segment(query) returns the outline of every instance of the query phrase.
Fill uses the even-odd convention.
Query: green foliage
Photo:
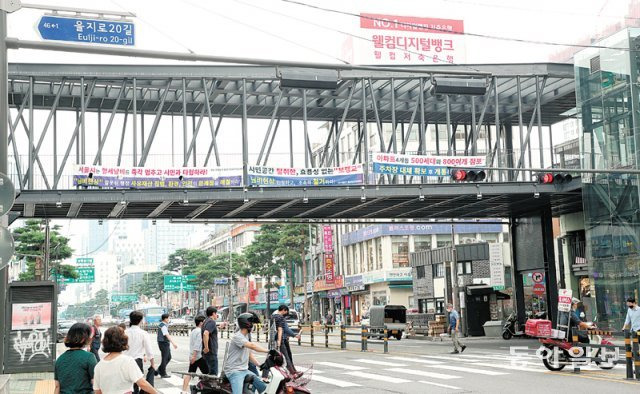
[[[18,228],[13,231],[13,236],[16,242],[16,255],[25,258],[27,262],[27,270],[20,274],[19,280],[24,281],[35,280],[35,271],[36,257],[44,259],[45,249],[45,220],[32,219],[26,221],[23,227]],[[74,278],[79,277],[73,266],[61,264],[55,264],[55,262],[59,262],[72,256],[73,250],[69,245],[69,239],[59,234],[60,226],[54,226],[50,228],[50,244],[49,253],[53,273],[62,273],[65,277]]]
[[[164,283],[164,276],[163,272],[152,272],[144,275],[143,280],[135,285],[133,291],[139,295],[145,296],[149,298],[154,298],[159,299],[161,295],[163,289]]]
[[[293,262],[300,265],[304,260],[305,256],[305,251],[309,241],[308,232],[308,225],[304,224],[288,224],[282,226],[278,234],[279,238],[277,243],[277,247],[274,253],[275,257],[283,260],[288,263]]]
[[[180,249],[169,256],[169,263],[162,268],[165,270],[179,272],[182,266],[183,274],[191,274],[196,268],[207,264],[211,258],[211,255],[207,252],[195,249]]]
[[[74,305],[70,305],[65,312],[65,317],[68,319],[86,319],[98,314],[104,313],[109,304],[109,293],[105,290],[99,290],[96,294],[94,298],[86,302]]]
[[[263,225],[251,244],[245,249],[244,253],[251,273],[267,279],[270,286],[272,277],[280,277],[282,269],[286,268],[286,261],[276,259],[274,252],[277,250],[281,231],[283,226],[275,224],[267,224]]]

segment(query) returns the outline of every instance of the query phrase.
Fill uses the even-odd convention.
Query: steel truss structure
[[[54,205],[71,192],[59,190],[61,177],[68,171],[75,146],[75,164],[145,166],[156,139],[158,127],[163,116],[180,116],[183,136],[181,165],[219,167],[222,147],[218,146],[217,137],[222,120],[228,118],[242,119],[238,142],[242,147],[243,179],[247,182],[249,165],[268,165],[276,134],[285,122],[300,121],[304,124],[305,163],[307,167],[341,166],[338,142],[346,123],[358,123],[359,139],[353,162],[360,161],[367,167],[370,152],[406,153],[409,140],[415,132],[419,142],[418,154],[465,155],[487,154],[489,166],[523,169],[532,166],[531,133],[538,132],[538,142],[543,140],[543,128],[567,118],[563,114],[575,107],[574,72],[570,64],[521,64],[450,66],[451,74],[430,72],[430,67],[403,67],[401,71],[338,70],[334,71],[262,66],[208,66],[9,64],[9,146],[13,153],[18,186],[25,197],[33,190],[37,174],[56,201],[43,201]],[[431,95],[432,82],[450,78],[485,81],[487,88],[485,95]],[[334,76],[339,81],[336,89],[282,87],[280,77],[291,74],[307,76],[309,84],[317,75]],[[251,163],[248,142],[249,119],[269,119],[268,126],[256,161]],[[309,138],[308,122],[329,122],[330,131],[320,155],[314,155]],[[76,112],[75,128],[64,135],[60,147],[57,136],[48,144],[51,134],[57,134],[56,120],[59,110]],[[489,181],[525,181],[527,174],[521,171],[493,170]],[[20,128],[26,132],[29,143],[27,163],[21,163],[16,136]],[[437,133],[446,135],[447,146],[441,146],[438,134],[434,146],[427,146],[426,131],[428,125],[435,125]],[[89,125],[86,114],[92,112],[110,114],[106,125]],[[537,146],[538,164],[551,166],[552,142],[546,150]],[[34,129],[34,111],[48,112],[42,131],[37,135]],[[114,163],[105,163],[101,152],[117,144],[119,153]],[[400,189],[407,180],[402,177],[380,177],[376,184],[397,184]],[[32,199],[28,204],[16,206],[25,216],[36,215]],[[368,137],[371,126],[376,130],[381,146],[370,147]],[[42,159],[43,155],[53,158],[53,176],[49,177]],[[70,202],[72,208],[63,217],[81,217],[84,210]],[[395,132],[385,139],[384,127],[402,131],[398,140]],[[113,130],[114,120],[122,116],[123,130]],[[98,147],[95,156],[87,157],[87,145]],[[454,135],[464,129],[463,147]],[[124,163],[126,149],[132,149],[131,161]],[[196,147],[207,152],[205,157],[195,155]],[[154,117],[150,127],[144,124],[150,113]],[[147,191],[152,195],[162,196],[163,191]],[[290,155],[293,159],[293,140],[290,136]],[[118,217],[110,211],[101,217]],[[88,190],[75,192],[93,196]],[[158,198],[159,208],[167,203]],[[40,210],[36,216],[50,215]],[[212,204],[197,216],[216,206]],[[128,123],[134,131],[127,133]]]

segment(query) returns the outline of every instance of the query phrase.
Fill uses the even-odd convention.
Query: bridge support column
[[[544,279],[541,283],[545,285],[545,292],[540,298],[540,302],[545,304],[549,319],[555,322],[557,315],[557,306],[558,290],[552,228],[552,221],[551,208],[548,206],[537,214],[532,216],[515,218],[511,220],[511,243],[513,259],[513,282],[518,320],[523,324],[526,318],[525,313],[532,305],[525,305],[524,297],[525,281],[529,287],[533,284],[532,276],[534,272],[544,273]]]
[[[513,132],[511,123],[504,123],[505,150],[506,167],[514,168],[513,153]],[[513,171],[508,171],[507,176],[507,181],[511,182],[516,180],[517,174]]]

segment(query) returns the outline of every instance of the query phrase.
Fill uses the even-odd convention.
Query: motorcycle
[[[541,338],[539,340],[544,349],[540,354],[544,365],[549,371],[559,371],[563,369],[568,365],[585,360],[590,360],[594,361],[598,367],[604,370],[608,370],[614,368],[617,363],[617,353],[610,354],[606,354],[604,348],[598,347],[590,348],[586,342],[584,346],[574,346],[574,344],[565,339]],[[615,345],[607,337],[596,335],[593,341],[598,342],[602,345]]]
[[[503,326],[502,337],[503,339],[508,340],[514,337],[526,337],[524,329],[524,325],[520,325],[520,324],[515,313],[511,313],[506,320]],[[529,315],[529,318],[538,319],[544,319],[546,316],[546,312],[536,312],[533,316]]]
[[[284,361],[282,354],[271,349],[266,360],[260,367],[264,377],[268,377],[267,387],[264,394],[311,394],[310,390],[305,386],[311,381],[312,367],[300,374],[292,375],[283,367]],[[200,381],[190,387],[191,394],[232,394],[230,383],[224,374],[220,376],[204,374],[184,372],[175,372],[182,375],[188,375],[192,377],[198,377]],[[243,394],[255,394],[256,390],[253,383],[253,377],[249,374],[245,379],[243,386]]]

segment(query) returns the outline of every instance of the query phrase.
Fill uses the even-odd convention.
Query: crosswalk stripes
[[[438,361],[423,359],[412,358],[406,357],[392,356],[394,357],[387,357],[387,359],[402,361],[419,363],[422,364],[432,364],[430,365],[437,364],[441,364],[444,362],[442,361]]]
[[[433,365],[432,368],[444,369],[449,370],[461,372],[471,373],[478,374],[494,376],[502,375],[506,375],[506,372],[499,372],[486,370],[482,369],[478,369],[466,367],[450,365]]]
[[[541,372],[543,373],[548,370],[540,368],[541,369],[531,368],[527,367],[518,365],[501,364],[481,362],[479,363],[473,363],[472,365],[497,368],[512,370],[522,371],[527,372]]]
[[[318,364],[322,365],[339,369],[341,369],[353,371],[358,371],[368,369],[367,367],[356,366],[352,365],[338,363],[330,362],[317,362],[314,364]]]
[[[377,360],[359,359],[355,359],[357,360],[352,360],[361,363],[372,364],[382,366],[399,367],[403,366],[401,367],[407,366],[403,364],[399,364],[395,362],[389,362]]]
[[[413,382],[410,380],[382,375],[363,372],[359,371],[354,372],[347,372],[346,375],[349,375],[363,378],[371,380],[382,381],[382,382],[398,384],[401,383],[408,383]]]
[[[393,368],[386,370],[388,371],[400,373],[407,374],[415,375],[423,377],[439,379],[447,380],[460,378],[460,376],[451,375],[434,372],[424,371],[426,370],[420,370],[400,368]]]
[[[462,361],[459,357],[447,356],[439,356],[423,355],[419,356],[421,357],[431,359],[442,360],[449,361],[453,361],[457,362]],[[474,362],[472,361],[479,362],[483,360],[478,359],[464,359],[468,362]]]
[[[325,383],[339,387],[343,388],[352,387],[359,387],[362,385],[351,382],[335,379],[329,378],[325,376],[320,376],[314,375],[312,379],[314,381],[322,382]],[[314,370],[314,374],[316,373]]]
[[[418,382],[425,384],[439,387],[451,389],[456,390],[461,390],[462,388],[450,385],[422,380]]]

